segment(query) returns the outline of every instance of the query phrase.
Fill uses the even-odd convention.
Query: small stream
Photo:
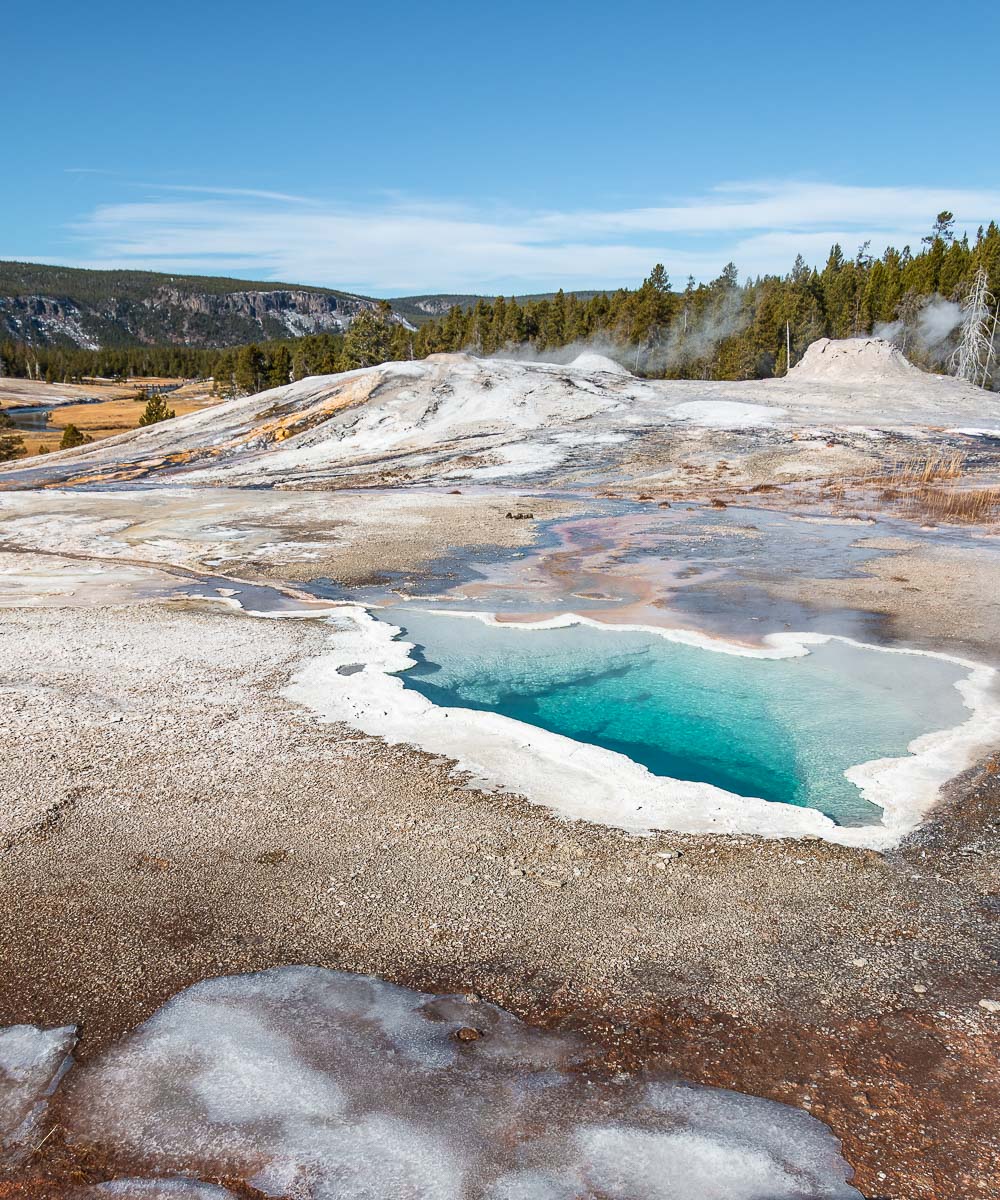
[[[14,429],[25,431],[41,431],[47,428],[51,415],[57,406],[47,406],[37,406],[9,408],[3,410]]]

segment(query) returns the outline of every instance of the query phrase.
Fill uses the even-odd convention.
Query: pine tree
[[[0,462],[10,461],[24,454],[24,445],[23,440],[19,435],[7,432],[14,427],[11,419],[0,409]]]
[[[931,245],[936,241],[940,241],[947,245],[952,242],[954,235],[954,215],[949,211],[945,210],[938,213],[930,235],[922,239],[924,244]]]
[[[344,357],[348,370],[371,366],[388,360],[391,341],[391,331],[381,312],[362,311],[353,318],[344,340]]]
[[[233,376],[235,387],[238,393],[247,394],[253,394],[263,389],[265,364],[264,357],[259,347],[255,343],[240,348],[236,356]]]
[[[142,414],[139,419],[138,424],[143,427],[152,425],[166,420],[173,419],[176,415],[175,411],[168,408],[162,395],[154,395],[149,398]]]
[[[0,462],[4,462],[11,461],[19,457],[24,453],[25,449],[23,440],[20,436],[8,434],[0,434]]]
[[[469,345],[474,352],[484,356],[492,353],[489,334],[491,315],[490,310],[483,299],[479,299],[473,309],[471,323],[471,339]]]
[[[639,346],[650,348],[670,324],[674,306],[669,278],[663,264],[656,264],[639,289],[636,299],[631,339]]]
[[[551,301],[547,304],[540,331],[540,343],[542,347],[557,347],[567,344],[566,329],[566,297],[563,289],[559,289]]]
[[[503,348],[506,340],[505,332],[506,320],[506,302],[503,296],[498,296],[492,307],[492,313],[490,321],[490,330],[489,335],[493,353]]]
[[[389,353],[391,361],[408,361],[414,358],[413,332],[398,322],[393,324],[390,340],[390,349]]]
[[[70,423],[65,426],[60,442],[60,449],[63,450],[76,448],[89,443],[93,440],[90,436],[86,435],[77,427],[74,424]]]
[[[270,354],[270,363],[267,375],[267,388],[274,388],[286,385],[289,381],[292,368],[292,356],[287,346],[280,345]]]

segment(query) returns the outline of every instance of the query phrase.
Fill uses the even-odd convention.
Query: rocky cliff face
[[[310,333],[343,331],[358,312],[375,307],[375,302],[359,297],[344,297],[301,290],[243,291],[221,294],[192,294],[169,288],[162,288],[144,304],[150,315],[150,323],[158,323],[164,313],[180,314],[190,332],[195,333],[206,318],[224,324],[252,325],[269,337],[299,336]]]
[[[117,344],[181,344],[195,346],[224,346],[274,338],[296,337],[314,333],[344,331],[358,312],[375,309],[377,301],[358,296],[289,289],[198,293],[164,285],[143,298],[123,297],[92,304],[70,298],[40,295],[0,297],[0,336],[38,344],[71,344],[90,349]]]
[[[452,296],[432,296],[419,298],[413,302],[415,307],[432,316],[446,315],[457,301]]]
[[[83,348],[98,349],[100,343],[87,328],[88,323],[81,309],[72,301],[43,296],[20,296],[16,297],[0,297],[0,336],[38,344],[61,343],[71,342]]]

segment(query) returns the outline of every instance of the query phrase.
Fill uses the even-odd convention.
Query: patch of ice
[[[1000,439],[1000,428],[972,427],[960,427],[946,430],[945,433],[974,437],[983,437],[991,439]]]
[[[0,1159],[16,1159],[36,1132],[45,1114],[48,1099],[55,1090],[71,1061],[71,1052],[76,1040],[76,1028],[67,1026],[45,1030],[31,1025],[17,1025],[0,1029]]]
[[[721,1090],[585,1070],[586,1048],[573,1038],[534,1029],[489,1003],[458,996],[430,996],[375,979],[310,967],[284,967],[258,974],[209,980],[182,992],[118,1045],[81,1070],[66,1107],[69,1132],[76,1141],[94,1141],[156,1172],[238,1176],[268,1194],[313,1200],[571,1200],[597,1195],[613,1200],[857,1200],[831,1131],[809,1115],[780,1104]],[[158,1198],[200,1193],[163,1191],[110,1193]]]
[[[234,1194],[225,1188],[195,1180],[180,1178],[158,1179],[126,1179],[110,1181],[94,1185],[78,1193],[78,1200],[100,1200],[105,1197],[116,1197],[120,1200],[230,1200]]]

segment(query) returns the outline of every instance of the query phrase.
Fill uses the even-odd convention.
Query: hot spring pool
[[[550,629],[485,624],[479,620],[406,608],[382,609],[378,617],[401,628],[401,640],[414,644],[415,665],[399,674],[405,685],[440,706],[489,711],[624,755],[660,777],[711,784],[733,794],[819,810],[842,826],[878,823],[882,814],[843,773],[848,768],[879,759],[905,756],[910,743],[924,733],[960,726],[970,715],[955,684],[969,673],[960,664],[933,656],[886,652],[837,640],[814,645],[801,657],[771,658],[748,657],[679,643],[656,634],[580,624]]]

